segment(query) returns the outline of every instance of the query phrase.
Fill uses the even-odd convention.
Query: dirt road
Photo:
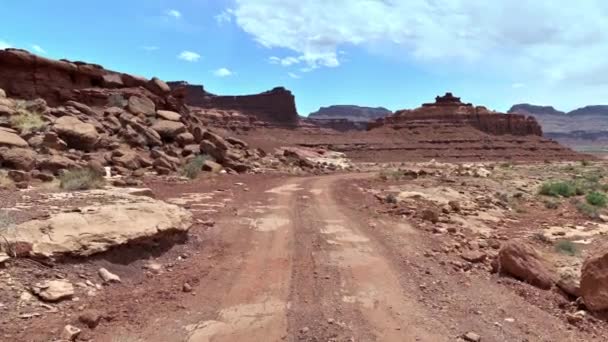
[[[258,341],[454,341],[467,332],[474,332],[483,337],[483,341],[591,341],[596,337],[571,331],[565,323],[525,301],[517,294],[508,292],[494,279],[446,272],[445,267],[422,255],[432,244],[424,234],[404,221],[397,222],[371,217],[356,207],[357,198],[343,198],[349,181],[366,175],[336,175],[305,178],[293,178],[252,186],[257,193],[244,193],[232,215],[224,215],[205,237],[221,247],[221,254],[194,256],[182,273],[199,274],[192,293],[177,299],[180,305],[164,308],[160,302],[157,309],[148,307],[134,316],[141,315],[138,327],[120,326],[119,322],[97,332],[102,341],[185,341],[189,342]]]

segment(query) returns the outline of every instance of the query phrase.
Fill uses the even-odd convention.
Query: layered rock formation
[[[416,129],[428,125],[440,125],[452,127],[470,126],[478,129],[483,132],[495,135],[518,135],[522,136],[533,135],[542,136],[542,129],[534,118],[513,114],[501,114],[490,111],[486,107],[462,103],[459,98],[455,97],[449,92],[442,96],[437,96],[435,102],[424,104],[419,108],[412,110],[405,110],[397,111],[395,115],[378,120],[370,125],[371,129],[383,126],[390,126],[396,128]]]
[[[322,107],[317,111],[309,114],[307,118],[317,120],[346,120],[356,122],[366,122],[371,121],[394,114],[389,110],[382,107],[373,108],[371,107],[364,107],[353,105],[334,105],[327,107]]]
[[[278,87],[268,91],[259,94],[236,96],[219,96],[206,92],[202,86],[196,85],[191,85],[185,82],[168,82],[169,86],[175,91],[184,95],[185,103],[189,105],[207,109],[215,109],[229,111],[239,111],[246,115],[255,117],[256,120],[261,121],[280,126],[296,126],[298,123],[298,116],[295,103],[295,98],[290,91],[282,87]]]

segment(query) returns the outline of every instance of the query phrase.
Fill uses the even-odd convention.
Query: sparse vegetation
[[[407,177],[410,178],[417,178],[417,174],[413,173],[415,172],[400,170],[402,169],[395,169],[391,170],[385,170],[380,172],[379,177],[380,179],[385,180],[397,180],[402,179]]]
[[[64,173],[59,177],[60,181],[60,188],[66,190],[72,191],[93,189],[102,187],[105,183],[104,177],[100,174],[92,169],[88,168],[78,169],[70,170]]]
[[[574,256],[578,254],[578,249],[574,243],[570,241],[566,240],[563,240],[558,242],[555,246],[556,251],[560,253],[572,256]]]
[[[575,196],[580,193],[577,189],[576,185],[571,182],[558,181],[560,182],[547,182],[542,184],[541,188],[539,192],[542,195],[554,197],[566,197],[566,198]]]
[[[396,204],[398,203],[398,199],[397,198],[394,194],[390,193],[392,194],[388,194],[385,198],[385,202],[391,204]]]
[[[211,158],[207,155],[199,155],[192,159],[182,168],[181,173],[182,175],[191,179],[196,179],[199,175],[205,162]]]
[[[556,201],[550,200],[545,200],[544,202],[545,208],[554,210],[559,208],[560,203]]]
[[[592,219],[598,219],[599,217],[599,213],[598,208],[585,202],[579,201],[577,200],[574,204],[578,211],[588,217]]]
[[[587,203],[593,206],[598,207],[606,207],[606,206],[608,202],[608,197],[603,193],[596,191],[594,191],[588,194],[587,193],[586,199]]]
[[[11,217],[10,217],[6,211],[0,209],[0,251],[6,252],[8,254],[14,256],[13,246],[10,244],[6,238],[6,234],[7,234],[10,227],[15,223]]]
[[[544,233],[540,232],[536,232],[532,237],[536,240],[542,243],[546,244],[550,244],[552,243],[551,239],[547,237]]]
[[[592,164],[591,161],[587,160],[582,160],[581,162],[581,166],[586,167],[591,165]]]
[[[123,108],[127,106],[128,102],[122,95],[118,94],[113,94],[108,97],[108,106],[111,107],[116,107]]]
[[[22,133],[31,133],[41,131],[47,126],[47,124],[40,113],[34,112],[28,110],[22,106],[18,105],[16,114],[11,116],[10,120],[11,126],[18,130]]]

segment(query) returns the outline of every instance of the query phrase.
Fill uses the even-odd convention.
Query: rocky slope
[[[317,111],[309,114],[307,118],[321,120],[344,119],[357,122],[367,122],[391,115],[391,111],[385,108],[381,107],[374,108],[370,107],[364,107],[353,105],[335,105],[327,107],[322,107]]]

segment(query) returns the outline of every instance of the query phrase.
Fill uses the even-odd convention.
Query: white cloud
[[[166,11],[166,15],[170,16],[177,19],[181,18],[182,16],[181,12],[175,9],[171,9]]]
[[[233,12],[233,10],[231,9],[226,9],[219,14],[214,17],[219,26],[225,23],[229,23],[232,22]]]
[[[268,61],[272,64],[279,64],[283,66],[289,66],[300,63],[302,60],[302,58],[295,57],[291,56],[283,58],[280,58],[275,56],[271,56]]]
[[[602,76],[608,68],[608,3],[604,0],[584,0],[570,3],[547,0],[522,3],[509,0],[481,1],[459,0],[336,0],[329,2],[325,0],[260,0],[256,1],[236,0],[234,11],[235,22],[264,47],[288,49],[297,54],[297,59],[307,65],[303,69],[308,71],[323,67],[338,67],[342,61],[340,52],[343,48],[356,46],[364,48],[373,53],[390,55],[433,68],[444,66],[447,70],[467,68],[474,73],[502,73],[523,83],[542,82],[550,84],[573,82],[587,85],[601,83],[608,86],[608,77]],[[283,58],[270,60],[277,64],[283,64]]]
[[[0,41],[0,50],[10,48],[12,47],[12,45],[5,41],[1,40]]]
[[[299,79],[302,78],[298,75],[292,72],[290,72],[289,71],[288,76],[294,79]]]
[[[143,46],[140,48],[146,51],[156,51],[160,49],[158,46]]]
[[[230,70],[226,68],[220,68],[214,71],[214,75],[218,77],[228,77],[233,75],[234,73]]]
[[[523,83],[514,83],[510,86],[514,89],[519,89],[524,88],[527,86]]]
[[[187,51],[182,51],[178,56],[178,58],[189,62],[197,62],[201,57],[198,53],[185,50]]]
[[[34,44],[31,47],[31,49],[40,54],[46,54],[46,52],[41,46]]]

